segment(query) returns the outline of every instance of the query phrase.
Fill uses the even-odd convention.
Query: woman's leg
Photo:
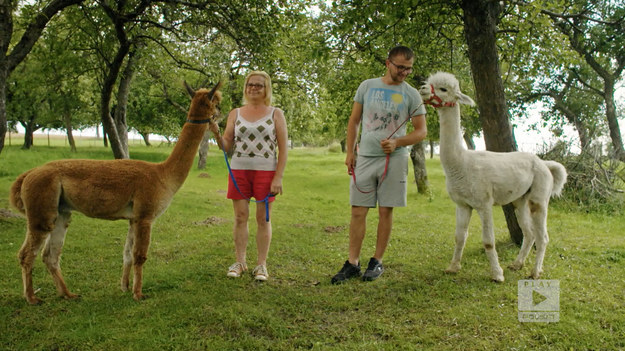
[[[265,202],[258,202],[256,205],[256,213],[257,231],[256,240],[257,244],[258,256],[257,265],[266,265],[267,258],[270,246],[272,235],[272,229],[271,222],[266,220]],[[271,219],[271,210],[272,206],[269,202],[269,214]]]
[[[233,235],[235,248],[236,261],[244,264],[246,263],[246,248],[248,240],[249,232],[248,228],[249,206],[248,200],[241,199],[243,200],[232,200],[233,204],[235,221],[233,229]]]

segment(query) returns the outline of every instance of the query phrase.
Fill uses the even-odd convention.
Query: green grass
[[[479,219],[474,213],[461,271],[453,276],[444,273],[453,251],[454,205],[445,192],[443,174],[438,159],[427,160],[432,192],[428,197],[417,194],[415,185],[410,187],[408,207],[395,210],[393,235],[385,257],[386,272],[377,282],[351,281],[339,287],[328,283],[347,257],[349,217],[348,184],[343,155],[323,149],[291,149],[284,184],[285,193],[276,200],[272,218],[274,234],[269,261],[270,282],[256,284],[249,275],[239,279],[226,279],[225,272],[234,259],[232,236],[232,207],[225,195],[227,173],[221,153],[212,148],[205,171],[194,169],[166,212],[153,226],[152,242],[144,270],[144,292],[150,297],[139,303],[120,291],[121,255],[128,223],[94,220],[75,212],[65,243],[62,266],[69,289],[82,297],[71,302],[58,298],[53,283],[40,258],[36,262],[33,280],[45,304],[30,307],[21,295],[21,274],[16,254],[24,238],[25,219],[0,216],[0,337],[1,350],[464,350],[606,350],[625,349],[625,318],[622,313],[625,279],[624,217],[570,212],[553,204],[549,218],[550,241],[545,261],[544,279],[560,280],[560,323],[519,323],[517,313],[517,282],[529,275],[533,252],[523,270],[516,272],[505,270],[506,281],[501,284],[490,283],[488,263],[481,244]],[[0,153],[0,208],[8,208],[8,187],[19,173],[52,159],[65,158],[111,159],[111,152],[97,145],[80,145],[75,155],[62,146],[38,146],[26,152],[14,144]],[[510,242],[501,210],[495,211],[497,246],[503,268],[514,259],[519,249]],[[155,161],[165,159],[172,149],[165,145],[150,148],[131,146],[131,157]],[[373,209],[370,213],[362,257],[365,262],[373,252],[377,214]],[[252,221],[247,262],[256,262],[255,227]]]

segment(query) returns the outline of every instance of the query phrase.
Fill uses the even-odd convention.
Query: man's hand
[[[355,156],[354,153],[348,152],[346,156],[345,164],[347,167],[347,171],[349,175],[352,175],[353,174],[356,162]]]
[[[397,144],[395,139],[386,139],[381,141],[381,148],[383,149],[384,153],[389,154],[393,152],[397,148]]]

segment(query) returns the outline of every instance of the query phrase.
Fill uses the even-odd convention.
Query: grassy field
[[[550,243],[546,254],[544,279],[560,281],[560,321],[556,323],[520,323],[518,317],[518,281],[529,275],[529,265],[517,273],[506,269],[519,250],[510,242],[502,212],[495,211],[497,246],[506,280],[503,284],[490,283],[488,263],[482,247],[478,216],[474,214],[461,272],[455,275],[444,274],[453,251],[454,205],[445,193],[443,172],[437,159],[427,160],[432,193],[429,197],[417,194],[415,185],[410,187],[408,207],[396,210],[392,239],[385,257],[386,273],[375,282],[352,281],[340,286],[330,285],[330,279],[346,260],[349,222],[348,185],[342,154],[320,149],[292,149],[284,181],[285,194],[277,199],[272,218],[274,233],[268,267],[271,278],[267,283],[255,283],[250,276],[230,280],[224,275],[234,256],[231,235],[232,205],[225,197],[227,171],[220,151],[211,149],[206,170],[193,169],[167,211],[154,225],[150,250],[144,270],[144,292],[150,297],[139,303],[120,291],[121,255],[128,223],[97,220],[75,213],[66,238],[62,266],[69,289],[82,297],[71,302],[58,298],[52,280],[40,259],[35,262],[34,285],[45,304],[30,307],[22,297],[20,270],[16,255],[25,235],[25,219],[7,214],[9,186],[19,173],[55,158],[111,158],[111,152],[95,144],[79,144],[79,153],[71,154],[61,140],[51,146],[37,144],[31,151],[20,150],[14,143],[0,154],[0,272],[0,350],[471,350],[625,350],[625,266],[625,218],[564,210],[554,201],[549,217]],[[165,144],[150,148],[132,145],[131,157],[155,162],[165,159],[172,149]],[[377,214],[372,210],[361,260],[366,262],[373,252]],[[254,226],[252,222],[247,262],[255,262]]]

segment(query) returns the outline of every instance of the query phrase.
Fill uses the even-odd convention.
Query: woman
[[[229,153],[232,149],[231,170],[237,184],[229,177],[227,198],[232,199],[235,218],[233,232],[236,260],[229,268],[227,277],[240,277],[243,272],[247,271],[246,258],[246,250],[248,239],[248,223],[250,198],[254,197],[256,201],[261,201],[269,196],[266,202],[256,202],[256,213],[257,233],[256,238],[258,255],[256,268],[252,272],[256,280],[264,281],[268,279],[267,260],[272,234],[271,222],[266,218],[266,213],[271,218],[271,204],[275,199],[273,195],[283,194],[282,181],[287,159],[287,130],[285,118],[282,110],[271,106],[272,95],[271,80],[268,74],[262,71],[253,71],[245,78],[243,106],[230,111],[223,137],[219,138],[219,127],[213,123],[210,127],[222,149]],[[269,206],[267,213],[265,206]]]

